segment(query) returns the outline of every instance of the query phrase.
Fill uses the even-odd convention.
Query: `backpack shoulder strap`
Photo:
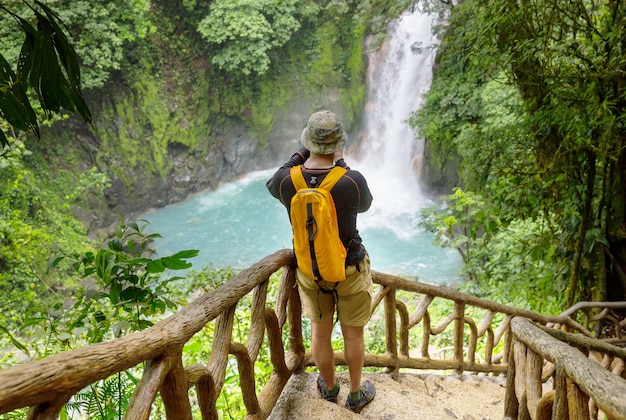
[[[330,191],[333,187],[339,180],[347,171],[347,169],[339,166],[334,166],[331,170],[326,176],[323,181],[319,188],[324,189]]]
[[[329,192],[333,187],[343,175],[347,172],[346,168],[335,166],[331,170],[326,176],[321,184],[318,188],[324,189]],[[290,175],[296,191],[303,189],[309,188],[306,183],[306,182],[302,173],[301,165],[290,167]]]
[[[302,173],[301,165],[296,165],[298,166],[291,167],[290,170],[290,175],[294,186],[297,192],[298,191],[302,189],[308,188],[304,179],[304,177]]]

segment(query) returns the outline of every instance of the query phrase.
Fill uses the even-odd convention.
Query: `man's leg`
[[[333,319],[327,321],[311,322],[312,335],[311,342],[311,352],[316,365],[325,382],[328,389],[333,389],[335,385],[335,374],[334,351],[332,347],[331,339],[333,327]]]
[[[363,366],[364,362],[364,327],[349,326],[341,324],[344,341],[345,356],[349,371],[351,392],[359,391]]]

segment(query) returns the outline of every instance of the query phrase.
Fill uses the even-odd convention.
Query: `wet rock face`
[[[275,159],[272,152],[247,131],[244,123],[230,120],[222,126],[216,129],[201,142],[202,146],[194,149],[176,142],[169,144],[167,150],[168,159],[171,163],[170,169],[164,179],[160,174],[138,168],[127,168],[123,170],[126,182],[110,173],[110,186],[99,201],[88,203],[88,207],[75,211],[76,216],[85,224],[90,231],[101,229],[118,222],[118,215],[122,215],[126,219],[132,219],[152,208],[158,208],[184,200],[191,194],[202,191],[215,189],[222,183],[238,179],[252,171],[272,167]]]
[[[85,130],[83,144],[93,144],[95,153],[86,154],[83,158],[90,168],[98,159],[100,170],[109,173],[110,187],[101,195],[79,203],[74,212],[92,234],[106,232],[111,226],[119,223],[119,214],[126,220],[132,220],[149,210],[185,200],[189,195],[202,191],[215,189],[222,183],[236,180],[253,171],[276,167],[285,161],[300,147],[300,134],[311,112],[320,109],[332,109],[342,114],[339,95],[323,94],[315,104],[297,94],[283,109],[268,110],[272,115],[272,128],[265,134],[256,133],[251,126],[251,122],[243,117],[220,117],[207,123],[206,132],[198,134],[198,127],[188,133],[197,137],[191,142],[168,140],[164,161],[159,164],[167,169],[165,174],[138,164],[134,167],[122,167],[124,158],[98,157],[97,147],[102,141],[95,135]],[[141,133],[134,133],[133,139],[148,139]],[[145,150],[136,150],[136,153],[151,153],[147,145]],[[353,121],[343,121],[349,131]]]

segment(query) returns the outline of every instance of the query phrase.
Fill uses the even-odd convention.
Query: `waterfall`
[[[420,208],[424,206],[425,200],[418,181],[422,165],[424,142],[416,138],[417,134],[408,124],[407,119],[422,103],[422,95],[430,88],[435,49],[431,16],[416,10],[404,14],[390,25],[387,40],[378,51],[369,57],[367,80],[368,88],[361,147],[358,159],[353,166],[365,175],[374,197],[371,211],[376,219],[385,218],[390,224],[390,228],[400,235],[415,234],[407,231],[406,222],[413,222]],[[369,218],[364,219],[366,228]]]

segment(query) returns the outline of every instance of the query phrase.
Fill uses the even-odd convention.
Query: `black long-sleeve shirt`
[[[346,266],[358,264],[364,258],[366,251],[363,245],[357,229],[357,214],[369,210],[372,200],[372,196],[366,181],[361,173],[348,168],[342,158],[335,165],[345,167],[349,170],[335,185],[331,191],[337,213],[340,238],[347,251]],[[282,203],[290,215],[290,202],[296,191],[290,176],[290,168],[299,165],[303,165],[309,156],[309,151],[303,147],[297,152],[282,166],[276,172],[266,185],[270,193]],[[308,187],[318,187],[332,168],[310,169],[303,167],[303,174]]]

